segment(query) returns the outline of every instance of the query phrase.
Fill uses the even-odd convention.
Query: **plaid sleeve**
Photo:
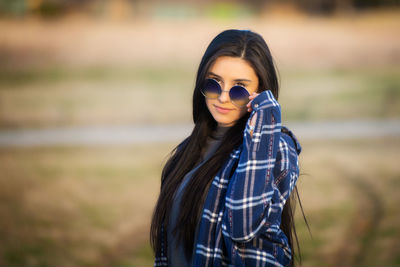
[[[279,209],[275,209],[271,200],[277,189],[273,182],[274,178],[273,171],[279,146],[281,127],[281,118],[280,105],[275,99],[271,91],[267,90],[258,95],[252,102],[252,113],[245,128],[243,144],[244,148],[240,156],[239,163],[230,183],[226,197],[226,203],[225,230],[235,242],[246,242],[252,239],[261,232],[265,232],[267,225],[267,219],[273,212],[279,212]],[[253,134],[251,137],[249,124],[250,120],[254,114],[257,114]]]

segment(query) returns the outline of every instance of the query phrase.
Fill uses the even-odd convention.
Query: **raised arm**
[[[267,90],[258,95],[251,104],[253,110],[244,131],[243,150],[240,156],[239,162],[236,170],[229,185],[226,197],[225,229],[234,241],[243,242],[249,241],[259,233],[265,231],[268,226],[267,219],[274,211],[273,197],[278,189],[274,184],[273,167],[274,169],[281,133],[281,116],[280,105],[275,99],[271,91]],[[250,126],[250,122],[255,115],[254,131]],[[282,205],[279,201],[276,205]],[[249,132],[253,130],[252,136]]]

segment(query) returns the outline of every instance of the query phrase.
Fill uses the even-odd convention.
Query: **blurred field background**
[[[208,1],[122,1],[0,0],[0,131],[105,125],[173,125],[191,122],[191,97],[197,68],[205,48],[215,35],[228,28],[251,29],[261,34],[269,45],[279,70],[281,85],[280,100],[284,124],[315,121],[400,120],[400,10],[398,1],[269,1],[212,2]],[[153,257],[148,240],[149,220],[158,193],[161,168],[177,142],[74,146],[62,145],[0,148],[0,266],[152,266]],[[303,148],[300,160],[302,171],[298,185],[304,210],[311,228],[310,236],[298,208],[296,216],[304,266],[400,266],[400,194],[400,135],[365,138],[310,138],[298,136]]]

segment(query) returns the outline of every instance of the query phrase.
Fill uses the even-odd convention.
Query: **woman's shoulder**
[[[302,148],[298,139],[295,135],[290,129],[285,126],[282,125],[281,128],[282,138],[283,138],[294,148],[298,155],[299,154],[300,154],[302,150]]]

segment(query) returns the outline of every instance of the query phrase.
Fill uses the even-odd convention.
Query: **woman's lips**
[[[233,109],[224,108],[214,105],[218,112],[221,113],[225,114],[231,111]]]

